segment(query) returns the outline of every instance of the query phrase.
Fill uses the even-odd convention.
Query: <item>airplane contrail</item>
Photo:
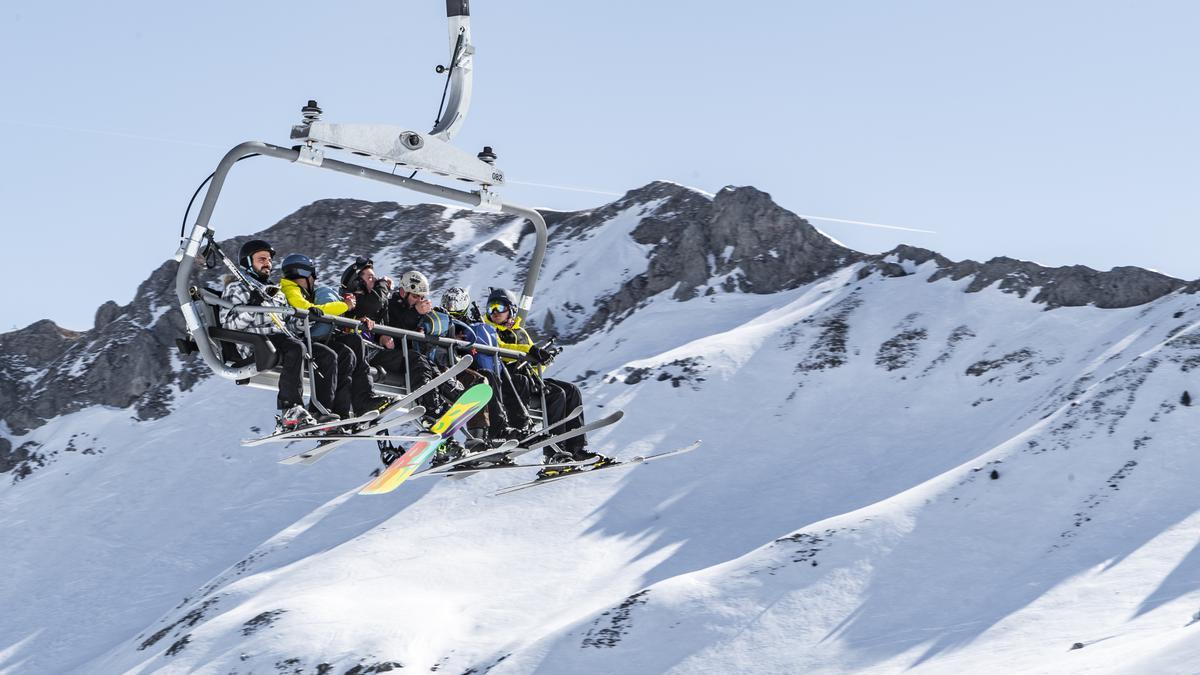
[[[7,124],[111,136],[181,145],[218,149],[224,149],[224,147],[200,142],[143,135],[125,132],[12,120],[0,120],[0,124]],[[937,234],[936,231],[924,229],[854,220],[798,214],[802,218],[886,229],[931,234]],[[623,196],[623,193],[585,188],[573,187],[531,182],[507,180],[511,184],[616,197]]]
[[[931,234],[937,234],[937,231],[903,226],[891,225],[861,221],[809,215],[797,214],[801,217],[814,220],[833,222],[904,231]],[[569,187],[538,183],[507,180],[506,183],[520,185],[587,193],[609,196],[624,196],[620,193],[584,188]]]
[[[797,214],[803,218],[815,220],[844,223],[873,227],[913,232],[933,234],[938,232],[930,230],[900,226],[883,224],[852,220]]]
[[[623,193],[619,193],[585,188],[580,188],[528,182],[509,180],[505,180],[506,184],[511,184],[546,188],[569,191],[579,192],[618,197],[623,196]]]

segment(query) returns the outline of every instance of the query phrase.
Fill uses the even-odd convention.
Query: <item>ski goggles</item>
[[[488,305],[488,314],[495,314],[510,311],[510,306],[506,303],[493,303]]]

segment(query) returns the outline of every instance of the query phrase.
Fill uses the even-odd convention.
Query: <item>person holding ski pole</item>
[[[242,312],[224,308],[220,315],[221,325],[228,329],[263,335],[274,347],[278,355],[280,371],[277,405],[280,412],[276,418],[276,432],[292,431],[304,427],[337,419],[331,414],[314,414],[304,406],[302,373],[305,363],[305,348],[300,339],[287,327],[282,314]],[[235,306],[274,306],[286,311],[288,305],[284,295],[269,284],[275,251],[269,243],[259,238],[244,243],[239,253],[238,270],[245,278],[235,278],[227,284],[222,294],[223,299]],[[336,354],[323,346],[314,345],[312,357],[318,370],[327,373],[336,368]],[[249,357],[249,346],[238,344],[240,356]]]

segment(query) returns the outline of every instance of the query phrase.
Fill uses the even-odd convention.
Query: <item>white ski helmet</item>
[[[443,294],[441,302],[443,308],[453,314],[459,314],[465,312],[469,309],[471,301],[470,295],[464,288],[458,287],[452,287]]]
[[[429,282],[425,275],[418,271],[413,270],[404,273],[400,276],[398,289],[411,294],[418,295],[423,297],[428,295],[430,287]]]

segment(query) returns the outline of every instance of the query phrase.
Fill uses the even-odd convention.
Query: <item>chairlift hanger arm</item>
[[[473,77],[473,64],[474,48],[471,38],[469,0],[446,0],[451,61],[448,65],[449,73],[449,90],[446,96],[446,105],[430,134],[446,141],[451,140],[458,132],[464,122],[470,106]]]

